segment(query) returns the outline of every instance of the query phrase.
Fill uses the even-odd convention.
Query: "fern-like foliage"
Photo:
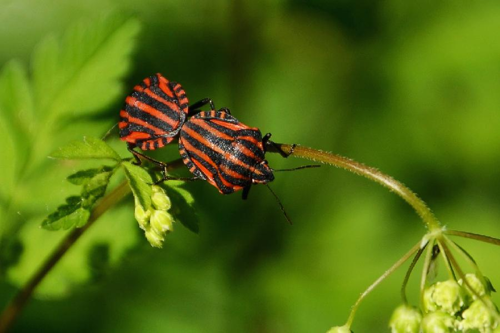
[[[7,63],[0,72],[0,141],[2,145],[2,157],[0,161],[0,263],[0,272],[14,283],[21,286],[65,233],[50,233],[39,228],[40,222],[66,198],[77,193],[78,188],[63,180],[63,172],[69,172],[46,158],[64,143],[87,136],[100,136],[113,124],[108,122],[94,121],[88,116],[104,110],[117,99],[122,91],[122,79],[130,68],[132,52],[139,29],[138,20],[117,15],[108,15],[96,21],[78,23],[68,29],[62,37],[48,36],[36,47],[29,67],[16,60]],[[87,281],[91,277],[87,265],[89,254],[95,246],[106,247],[110,263],[116,262],[124,251],[135,243],[137,236],[132,223],[128,229],[124,223],[119,239],[112,239],[113,233],[96,230],[88,235],[58,266],[44,282],[39,290],[49,295],[62,295],[79,282]],[[82,225],[88,217],[88,205],[104,194],[109,178],[109,171],[104,167],[101,172],[88,179],[77,173],[69,180],[80,181],[83,186],[79,196],[66,200],[66,208],[55,211],[68,218],[59,220],[54,214],[51,228],[56,229]],[[92,150],[92,154],[105,155],[115,162],[121,158],[113,151],[106,150],[106,146],[102,146],[102,150]],[[125,213],[118,209],[107,218],[118,221]],[[75,198],[84,198],[79,208],[74,209]],[[101,228],[115,229],[117,225],[103,223]],[[71,151],[63,152],[58,152],[71,155]]]

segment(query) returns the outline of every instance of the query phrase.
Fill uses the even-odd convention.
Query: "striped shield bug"
[[[231,116],[227,109],[203,111],[190,118],[180,130],[179,150],[184,163],[195,177],[207,181],[214,186],[223,194],[229,194],[242,189],[248,190],[250,185],[259,183],[265,184],[275,179],[273,173],[264,157],[265,153],[264,147],[270,135],[263,137],[259,129],[250,127]]]
[[[259,129],[247,126],[232,116],[226,107],[216,112],[213,107],[211,111],[203,111],[191,117],[181,128],[179,140],[179,150],[184,163],[195,177],[187,180],[206,180],[223,194],[229,194],[239,190],[243,190],[243,199],[247,198],[250,189],[253,184],[265,184],[271,192],[277,201],[288,222],[291,222],[280,200],[267,184],[275,179],[272,171],[289,171],[318,166],[313,164],[292,169],[276,170],[271,169],[265,159],[266,150],[271,147],[285,157],[290,156],[282,151],[279,146],[270,140],[271,134],[262,135]],[[162,180],[175,179],[181,179],[167,176]]]
[[[212,100],[206,98],[190,106],[185,91],[179,83],[170,81],[159,73],[145,79],[139,84],[134,87],[134,91],[126,98],[124,107],[120,112],[120,118],[119,127],[121,140],[126,141],[129,149],[140,165],[140,157],[149,160],[165,168],[166,165],[134,150],[138,146],[142,151],[160,149],[175,139],[189,114],[198,112],[199,108],[207,104],[214,108]]]
[[[159,73],[143,80],[141,84],[136,85],[133,92],[126,98],[124,107],[120,112],[121,119],[119,123],[120,135],[121,139],[126,142],[132,147],[136,146],[143,150],[152,150],[160,148],[174,140],[185,120],[189,111],[188,99],[182,86],[178,83],[169,81]]]

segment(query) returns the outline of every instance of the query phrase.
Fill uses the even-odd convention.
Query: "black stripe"
[[[158,73],[157,75],[153,75],[149,77],[150,81],[150,87],[153,86],[158,86],[159,82]]]
[[[170,91],[174,97],[171,97],[166,94],[158,85],[151,85],[149,88],[152,92],[162,98],[172,102],[178,105],[179,103],[178,98],[176,98],[174,93],[171,88],[167,85],[166,87],[169,88]]]
[[[195,153],[191,151],[187,151],[187,158],[191,161],[196,160],[206,168],[213,175],[213,179],[216,184],[218,189],[222,191],[225,194],[233,193],[234,189],[225,186],[222,181],[219,174],[220,170],[216,169],[210,164],[202,158]],[[203,174],[199,168],[193,163],[193,165],[199,174],[203,175],[202,179],[207,179],[208,175]],[[214,164],[218,165],[217,163]]]
[[[138,108],[127,104],[125,106],[125,110],[128,112],[131,117],[137,118],[168,133],[168,132],[172,132],[173,128],[166,122],[146,112],[145,112]]]
[[[211,111],[204,111],[199,113],[192,117],[194,118],[206,120],[215,119],[234,124],[240,124],[241,122],[228,113],[224,112],[225,114],[224,118],[221,117],[222,111],[217,111],[213,117],[209,115]]]
[[[183,126],[186,126],[197,133],[210,143],[220,148],[221,150],[226,151],[233,149],[233,145],[240,142],[246,147],[248,146],[255,154],[257,158],[253,158],[244,154],[241,150],[234,150],[233,155],[234,157],[249,167],[258,163],[264,159],[264,153],[254,144],[246,140],[236,139],[237,142],[232,142],[221,138],[193,123],[189,121]],[[222,155],[221,155],[199,141],[193,138],[181,130],[181,136],[184,135],[189,138],[189,142],[195,147],[210,156],[217,155],[217,161],[213,160],[218,164],[224,162]],[[236,169],[232,168],[232,170],[237,171]]]
[[[199,150],[205,154],[210,157],[211,160],[217,165],[221,164],[223,159],[222,155],[216,152],[201,142],[190,136],[186,133],[185,132],[181,132],[181,138],[186,141],[190,143],[193,147]]]
[[[179,120],[179,113],[182,112],[179,107],[179,103],[171,100],[172,99],[166,99],[173,103],[176,109],[173,109],[169,106],[160,101],[157,100],[143,92],[135,92],[137,93],[131,97],[135,97],[139,101],[148,105],[158,110],[162,113],[168,116],[169,118]]]
[[[235,137],[237,136],[237,131],[236,131],[229,129],[226,127],[219,125],[208,120],[205,120],[205,123],[210,126],[210,127],[227,135],[234,138]],[[222,118],[221,120],[223,120]]]
[[[227,181],[234,185],[243,186],[245,186],[251,184],[252,175],[251,174],[249,170],[242,167],[238,165],[231,165],[231,166],[226,163],[225,166],[229,168],[230,170],[234,171],[243,177],[242,179],[233,177],[225,173],[224,171],[220,170],[221,176]]]
[[[237,141],[239,143],[243,146],[247,148],[252,152],[253,152],[257,159],[263,160],[265,157],[264,151],[253,142],[247,140],[241,139],[243,138],[238,138]]]
[[[194,168],[194,172],[192,173],[197,177],[206,180],[207,178],[194,164],[191,159],[183,145],[180,139],[179,142],[179,149],[181,154],[181,158],[182,158],[184,163],[190,171],[193,167]]]

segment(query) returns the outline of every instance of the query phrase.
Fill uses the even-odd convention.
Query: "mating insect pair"
[[[190,179],[199,179],[207,181],[214,186],[223,194],[229,194],[243,189],[243,199],[247,197],[252,184],[266,184],[274,179],[274,175],[265,158],[265,152],[272,145],[284,156],[288,156],[273,142],[269,140],[271,135],[267,134],[263,137],[259,129],[247,126],[232,116],[229,109],[225,108],[216,111],[213,102],[209,99],[204,99],[190,106],[184,90],[180,84],[169,81],[160,74],[145,79],[141,84],[134,86],[134,92],[126,98],[124,109],[120,111],[121,120],[119,124],[121,139],[127,142],[129,150],[140,164],[140,158],[148,159],[166,169],[166,164],[134,150],[136,146],[143,150],[153,150],[164,146],[179,136],[179,150],[184,163],[195,177]],[[208,104],[212,107],[210,111],[203,111],[199,109]],[[164,180],[177,178],[167,176],[165,171]],[[283,207],[278,199],[281,208],[285,214]]]

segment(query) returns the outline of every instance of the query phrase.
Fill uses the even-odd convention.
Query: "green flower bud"
[[[455,328],[457,327],[457,319],[449,314],[442,312],[438,311],[436,312],[429,313],[424,316],[421,324],[421,328],[423,333],[442,333],[455,332]]]
[[[168,212],[161,210],[155,210],[152,214],[150,221],[151,227],[158,235],[162,235],[162,236],[169,232],[173,231],[173,218]]]
[[[394,310],[393,314],[389,323],[390,328],[392,333],[419,333],[420,324],[422,320],[422,316],[419,310],[413,307],[406,305],[401,305]]]
[[[162,248],[164,237],[156,233],[153,229],[150,229],[145,232],[145,235],[151,246],[158,248]]]
[[[465,279],[468,283],[469,286],[477,293],[481,296],[488,295],[490,294],[490,290],[486,289],[485,286],[478,277],[474,274],[466,274]],[[458,282],[464,289],[468,290],[468,287],[467,287],[462,279],[461,278]],[[477,296],[471,292],[473,300],[477,300]]]
[[[169,210],[171,207],[171,200],[161,188],[157,186],[153,186],[153,193],[151,197],[152,203],[154,207],[158,210]],[[159,190],[155,190],[154,188],[159,188]]]
[[[148,227],[150,219],[152,212],[152,210],[150,209],[146,211],[144,209],[140,204],[136,204],[135,207],[135,217],[138,222],[141,229],[146,230]]]
[[[473,302],[462,314],[463,319],[461,323],[460,328],[465,331],[469,329],[476,329],[482,332],[491,332],[491,330],[498,327],[498,323],[496,321],[494,316],[488,308],[482,301],[478,299]],[[483,299],[487,303],[492,304],[488,296]]]
[[[335,326],[337,327],[333,327],[326,333],[351,333],[352,331],[346,326]]]
[[[454,315],[464,306],[467,295],[461,286],[455,280],[446,280],[448,281],[438,282],[426,289],[424,293],[424,309],[428,312],[434,312],[438,310]]]

